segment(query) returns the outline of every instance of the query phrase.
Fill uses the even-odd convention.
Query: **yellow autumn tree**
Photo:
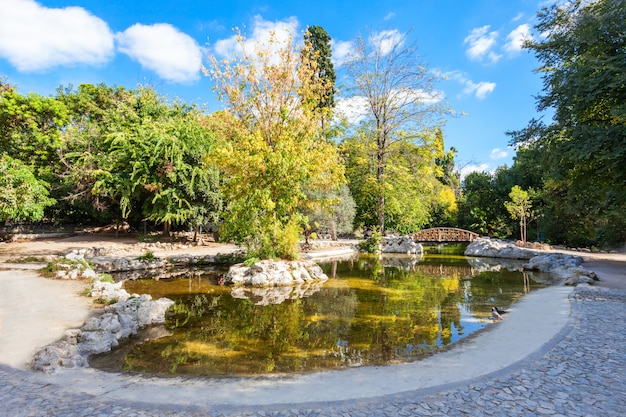
[[[249,257],[295,259],[299,252],[299,239],[307,218],[301,214],[311,203],[308,196],[311,190],[328,191],[337,188],[344,179],[344,170],[335,144],[327,141],[321,129],[321,113],[315,97],[324,86],[318,77],[313,76],[316,64],[309,44],[297,45],[291,32],[285,33],[272,32],[265,42],[252,44],[237,30],[237,51],[228,60],[211,56],[204,73],[216,83],[214,88],[225,109],[212,115],[207,121],[220,138],[210,158],[225,174],[223,189],[227,201],[222,236],[247,247]]]

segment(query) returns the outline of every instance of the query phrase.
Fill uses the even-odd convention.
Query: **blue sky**
[[[418,43],[418,52],[431,70],[447,75],[436,87],[455,111],[466,115],[448,120],[444,129],[445,146],[457,148],[457,166],[464,170],[493,170],[498,166],[511,164],[514,152],[509,146],[505,131],[521,129],[536,115],[534,98],[542,89],[541,78],[532,72],[538,65],[533,55],[520,47],[521,37],[536,36],[533,32],[537,10],[545,4],[546,0],[453,0],[319,1],[310,2],[271,0],[248,1],[78,0],[0,0],[0,76],[5,77],[23,93],[54,94],[57,87],[85,83],[115,85],[133,88],[140,84],[149,84],[162,94],[201,104],[207,103],[210,112],[219,109],[211,89],[211,81],[201,73],[200,66],[207,62],[208,54],[225,54],[232,39],[234,27],[242,28],[250,39],[262,38],[273,28],[292,27],[300,34],[307,26],[318,25],[324,27],[333,40],[333,53],[337,71],[341,72],[341,60],[350,49],[351,41],[358,35],[366,37],[410,32],[409,39]]]

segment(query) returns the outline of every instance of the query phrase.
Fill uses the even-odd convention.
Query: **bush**
[[[373,231],[368,239],[363,241],[359,242],[359,249],[364,252],[373,253],[380,251],[381,235],[379,231]]]

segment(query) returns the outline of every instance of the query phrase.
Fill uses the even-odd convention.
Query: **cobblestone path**
[[[465,384],[461,383],[439,388],[397,394],[360,401],[267,407],[216,409],[203,409],[178,405],[156,407],[148,403],[113,402],[99,399],[91,395],[73,392],[70,388],[35,383],[31,374],[0,365],[0,416],[127,416],[341,416],[370,416],[374,417],[413,416],[626,416],[626,291],[587,287],[579,287],[571,294],[572,316],[568,325],[553,341],[553,346],[541,355],[536,354],[508,368]]]

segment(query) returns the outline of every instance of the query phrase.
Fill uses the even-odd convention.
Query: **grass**
[[[154,261],[157,259],[152,251],[147,251],[142,255],[137,258],[138,260],[143,261],[153,262]]]
[[[28,256],[26,257],[16,258],[12,258],[5,261],[5,263],[13,263],[17,264],[26,263],[36,263],[45,262],[45,258],[32,256]]]

